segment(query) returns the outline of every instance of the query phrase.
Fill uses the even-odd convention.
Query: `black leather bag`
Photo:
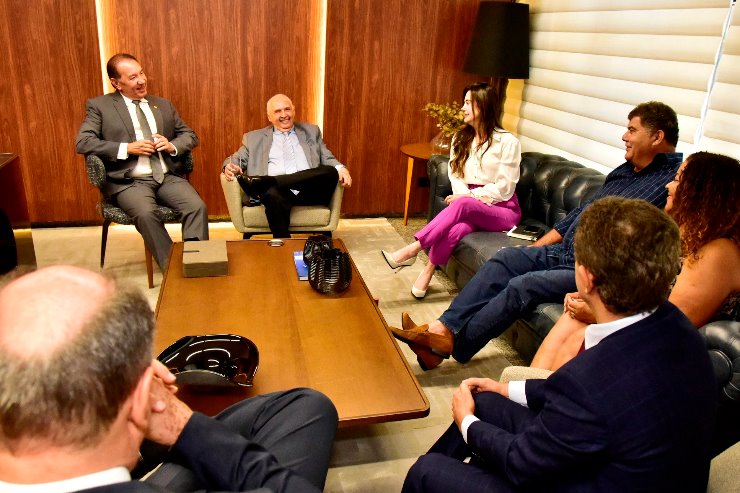
[[[331,238],[324,235],[312,235],[306,240],[303,251],[303,259],[307,266],[309,265],[311,258],[315,255],[320,255],[322,251],[328,250],[334,247]]]
[[[328,294],[336,294],[345,291],[350,285],[352,277],[352,269],[349,254],[336,248],[323,249],[318,253],[313,253],[307,261],[308,273],[308,280],[311,287],[321,293]]]

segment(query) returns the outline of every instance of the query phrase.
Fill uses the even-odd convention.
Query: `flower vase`
[[[444,132],[440,131],[430,142],[432,146],[432,155],[438,155],[449,156],[451,148],[451,137],[448,137]]]

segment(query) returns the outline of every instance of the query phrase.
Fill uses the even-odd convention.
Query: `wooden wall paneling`
[[[428,102],[460,101],[464,86],[481,78],[461,71],[479,0],[429,0],[424,2],[385,0],[381,3],[358,0],[328,0],[328,6],[324,127],[326,141],[337,157],[352,169],[354,185],[343,198],[343,213],[351,215],[401,213],[403,209],[406,161],[398,149],[402,144],[430,140],[437,132],[434,121],[425,115],[421,108]],[[425,210],[428,195],[418,194],[416,203],[411,204],[411,210]]]
[[[31,222],[38,223],[97,221],[95,206],[99,194],[87,181],[83,161],[75,152],[75,135],[84,116],[84,101],[100,84],[94,0],[77,0],[62,2],[47,0],[28,2],[21,0],[6,0],[0,3],[0,18],[5,26],[2,52],[6,61],[0,100],[3,109],[1,142],[5,150],[17,153],[21,159]]]
[[[21,127],[20,117],[16,103],[20,98],[18,89],[20,85],[15,83],[13,64],[13,52],[11,48],[10,36],[11,16],[10,5],[6,3],[0,3],[0,25],[5,26],[0,32],[0,58],[5,76],[0,78],[0,152],[7,152],[20,153],[20,138],[19,127]]]
[[[105,48],[105,59],[117,52],[129,52],[139,59],[149,78],[149,92],[172,100],[183,118],[200,137],[200,145],[194,152],[195,168],[190,180],[207,203],[210,217],[228,215],[218,176],[222,161],[239,147],[243,132],[267,126],[265,103],[275,93],[286,93],[294,100],[298,120],[315,121],[315,95],[318,91],[316,74],[318,55],[317,0],[180,0],[176,2],[141,0],[103,0],[105,32],[110,41]]]

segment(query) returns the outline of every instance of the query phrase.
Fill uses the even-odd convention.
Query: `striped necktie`
[[[295,153],[289,136],[289,132],[282,132],[283,139],[282,148],[283,153],[284,167],[286,174],[292,174],[298,171]]]

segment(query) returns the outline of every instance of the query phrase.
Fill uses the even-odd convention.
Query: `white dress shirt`
[[[310,167],[304,151],[300,143],[294,126],[287,132],[285,132],[273,129],[273,139],[268,158],[268,176],[276,176],[294,173],[298,171],[308,170]],[[294,156],[293,170],[290,165],[286,160],[288,157],[284,155],[285,145],[291,146]],[[288,142],[285,142],[286,138]]]
[[[117,467],[87,475],[55,482],[35,484],[17,484],[0,481],[0,491],[4,493],[66,493],[89,489],[106,485],[131,481],[131,477],[129,471],[124,467]]]
[[[471,152],[464,165],[462,177],[454,174],[448,163],[448,174],[451,184],[453,194],[471,194],[476,197],[486,196],[492,198],[494,203],[508,201],[513,195],[520,175],[521,147],[518,138],[502,129],[498,129],[492,136],[489,148],[485,143],[482,149],[476,149],[478,145],[477,139],[473,140]],[[467,186],[472,184],[484,186],[471,190]],[[454,152],[451,152],[450,163],[454,158]]]
[[[121,94],[122,97],[132,119],[136,140],[143,140],[144,136],[136,112],[136,105],[133,104],[133,100]],[[131,177],[137,177],[152,176],[151,161],[148,156],[139,156],[137,163],[131,173]],[[153,136],[158,132],[154,116],[147,100],[142,98],[139,105],[146,118]],[[117,157],[120,161],[128,158],[128,153],[127,149],[128,143],[122,142],[119,147],[119,151]],[[157,154],[164,174],[168,171],[159,151]],[[177,155],[176,149],[171,155]]]

